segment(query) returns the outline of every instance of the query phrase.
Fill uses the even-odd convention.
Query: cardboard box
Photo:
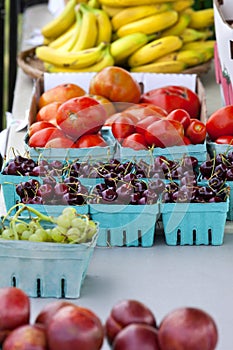
[[[216,80],[220,87],[222,91],[223,99],[223,103],[226,105],[233,104],[233,86],[232,88],[233,80],[233,11],[232,0],[214,0],[214,13],[215,31],[216,41],[217,45],[215,51],[215,60]]]

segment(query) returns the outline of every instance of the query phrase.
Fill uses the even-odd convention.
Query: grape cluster
[[[83,243],[91,241],[93,236],[97,233],[97,226],[95,222],[89,219],[87,215],[81,215],[77,213],[75,209],[71,207],[67,207],[63,210],[62,214],[55,218],[47,216],[31,208],[24,206],[18,210],[14,216],[10,217],[7,215],[2,221],[2,226],[0,232],[0,239],[11,240],[20,240],[38,242],[71,243],[69,244],[79,243]],[[27,221],[18,218],[20,214],[25,207],[30,212],[31,210],[35,216]],[[46,222],[52,223],[50,225],[46,224]]]

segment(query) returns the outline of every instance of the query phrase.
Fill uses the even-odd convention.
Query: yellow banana
[[[110,19],[108,15],[104,10],[100,9],[94,9],[92,10],[95,15],[97,24],[97,32],[96,45],[100,44],[102,42],[110,43],[112,36],[112,25]]]
[[[113,66],[114,64],[114,60],[111,54],[110,55],[109,43],[102,52],[102,54],[99,59],[95,64],[82,68],[65,67],[61,67],[54,64],[50,64],[46,62],[44,62],[44,67],[46,71],[51,73],[62,72],[98,72],[102,70],[104,68],[108,66]]]
[[[190,21],[190,17],[188,14],[184,13],[180,13],[178,19],[176,23],[170,27],[162,31],[161,36],[162,37],[170,35],[180,35],[184,30],[184,29],[188,27]]]
[[[187,66],[188,67],[190,67],[198,65],[204,62],[205,61],[205,57],[203,53],[199,52],[196,50],[185,50],[181,51],[177,51],[164,56],[158,59],[157,62],[171,61],[172,60],[176,61],[180,61],[184,62]]]
[[[198,40],[205,40],[212,36],[213,34],[214,33],[210,30],[206,30],[204,31],[196,30],[197,29],[187,27],[187,28],[183,29],[185,30],[180,34],[180,37],[184,43],[192,42]]]
[[[180,61],[175,61],[171,60],[171,61],[158,62],[154,62],[146,65],[143,65],[131,68],[131,72],[142,72],[161,73],[180,73],[185,69],[187,68],[186,64],[184,62]]]
[[[214,50],[215,45],[216,41],[214,40],[208,40],[204,41],[202,40],[198,40],[200,41],[195,41],[187,43],[184,43],[182,47],[181,46],[181,50],[188,50],[186,49],[199,50],[197,49],[202,50],[209,49]]]
[[[78,40],[81,30],[82,21],[82,17],[81,12],[79,7],[77,5],[76,10],[76,15],[75,30],[73,33],[72,37],[66,43],[60,47],[58,48],[62,51],[72,51]]]
[[[179,12],[183,11],[188,8],[194,5],[195,1],[193,0],[178,0],[174,2],[171,5],[174,10]]]
[[[117,31],[117,35],[120,37],[125,36],[125,35],[137,32],[142,32],[146,34],[150,34],[161,31],[173,25],[178,19],[178,12],[177,12],[173,10],[169,10],[158,14],[151,15],[147,17],[141,19],[127,24],[120,27]]]
[[[112,24],[113,30],[117,30],[122,26],[124,25],[146,17],[154,14],[163,12],[167,10],[171,9],[171,5],[168,3],[160,3],[162,4],[157,4],[127,7],[122,10],[112,17]]]
[[[150,5],[164,2],[164,0],[99,0],[102,6],[103,5],[115,7],[126,7],[131,6],[146,5]],[[173,2],[177,0],[175,0],[168,0],[165,2]]]
[[[165,36],[167,37],[160,38],[152,41],[142,47],[135,52],[129,57],[128,62],[128,63],[130,67],[134,67],[143,65],[148,64],[153,61],[167,54],[175,51],[180,49],[182,45],[183,44],[181,39],[177,36]]]
[[[81,68],[92,65],[98,61],[102,55],[104,49],[106,44],[102,43],[95,47],[83,50],[76,53],[72,52],[62,52],[57,49],[52,48],[47,46],[40,46],[36,48],[36,56],[41,60],[48,63],[54,64],[58,66],[66,68],[71,67],[76,69]]]
[[[127,35],[112,42],[110,47],[110,51],[115,60],[115,64],[119,64],[124,63],[127,58],[134,52],[156,37],[156,34],[154,35],[149,36],[143,33],[140,32]]]
[[[75,31],[76,23],[77,22],[74,22],[69,29],[62,34],[54,40],[51,41],[48,45],[54,48],[58,48],[61,47],[67,43],[68,41],[72,40],[73,35]]]
[[[98,0],[90,0],[87,2],[88,6],[89,6],[93,8],[98,8],[96,9],[100,8],[100,4]]]
[[[80,30],[78,38],[76,42],[72,48],[72,51],[76,52],[82,50],[94,47],[96,45],[97,35],[97,27],[96,16],[87,4],[82,3],[81,5],[80,3],[80,10],[82,14],[82,16]]]
[[[52,38],[56,38],[63,33],[74,23],[76,18],[75,13],[76,0],[69,0],[61,13],[48,23],[42,27],[41,32],[44,37]]]
[[[214,9],[212,8],[207,8],[205,9],[194,11],[190,13],[190,17],[191,17],[189,26],[192,28],[196,29],[200,29],[206,27],[213,26],[214,24]]]
[[[101,8],[108,14],[110,18],[111,18],[119,12],[123,10],[126,7],[117,7],[105,5],[102,4]]]

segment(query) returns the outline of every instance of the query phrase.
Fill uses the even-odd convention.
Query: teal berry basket
[[[159,216],[159,203],[148,205],[130,205],[108,204],[90,204],[90,213],[91,219],[99,223],[99,233],[97,241],[97,246],[103,246],[108,247],[115,246],[138,247],[136,246],[147,247],[151,247],[154,243],[157,220]]]
[[[229,200],[229,209],[227,213],[227,220],[229,221],[233,221],[233,183],[232,181],[228,181],[227,184],[228,185],[230,189]]]
[[[14,286],[19,288],[26,292],[29,297],[54,298],[79,298],[81,293],[81,288],[84,282],[97,240],[98,233],[93,237],[92,242],[76,244],[67,244],[39,242],[0,240],[0,272],[1,276],[0,283],[0,287],[10,286]]]
[[[182,245],[222,245],[224,238],[224,232],[227,214],[229,207],[229,198],[227,201],[218,203],[164,203],[161,207],[161,213],[166,243],[173,246]]]

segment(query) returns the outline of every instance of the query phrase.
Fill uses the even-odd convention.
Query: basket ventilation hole
[[[11,285],[12,283],[12,287],[16,287],[16,278],[14,275],[12,278]]]
[[[141,230],[138,230],[138,245],[141,246],[142,244],[142,234]]]
[[[181,231],[179,228],[177,231],[177,245],[180,245],[181,241]]]
[[[210,229],[208,229],[208,240],[211,245],[212,242],[212,230]]]
[[[37,282],[37,297],[40,297],[41,295],[41,281],[38,277]]]
[[[193,244],[197,243],[196,242],[196,231],[194,228],[193,233]]]
[[[66,282],[64,278],[62,278],[61,281],[61,298],[65,298],[65,283],[66,285],[65,281]]]
[[[109,230],[107,230],[107,241],[110,246],[111,244],[111,231]]]
[[[126,230],[123,230],[123,246],[127,245],[126,244],[126,240],[127,242],[126,237],[126,233],[127,235]]]

